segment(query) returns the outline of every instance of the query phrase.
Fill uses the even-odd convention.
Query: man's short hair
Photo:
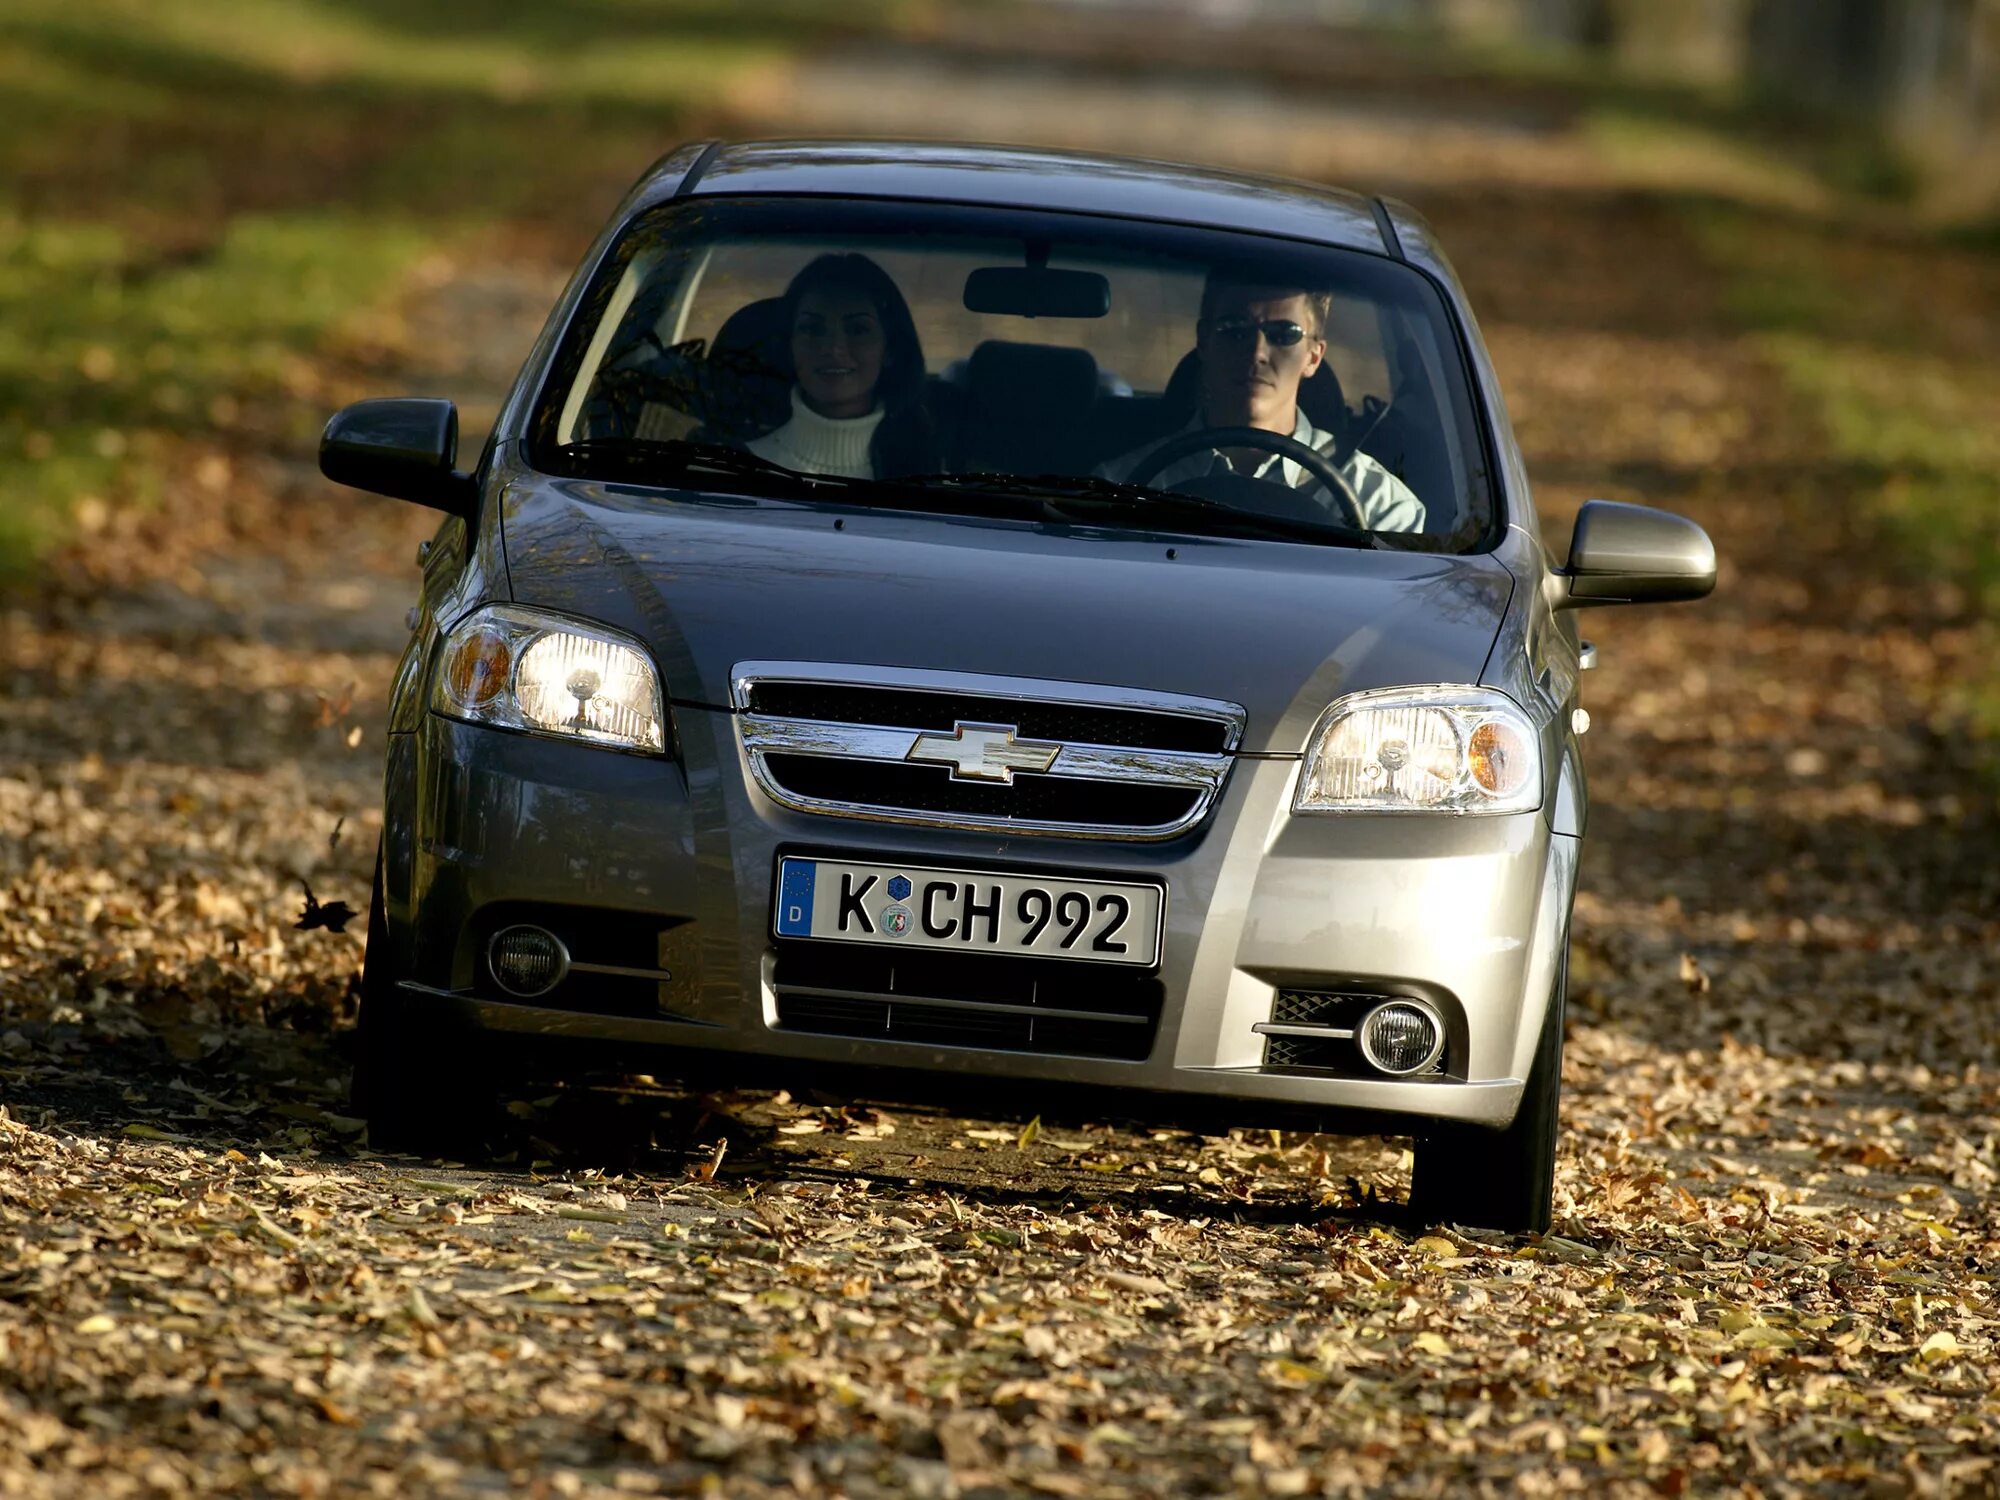
[[[1204,323],[1214,316],[1215,305],[1225,293],[1250,293],[1255,301],[1303,295],[1315,325],[1310,331],[1314,338],[1324,338],[1330,320],[1332,296],[1328,291],[1307,289],[1296,286],[1261,282],[1212,272],[1204,282],[1199,315]]]

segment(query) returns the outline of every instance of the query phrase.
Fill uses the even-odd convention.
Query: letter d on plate
[[[816,866],[811,860],[784,859],[781,864],[776,932],[781,936],[811,936]]]

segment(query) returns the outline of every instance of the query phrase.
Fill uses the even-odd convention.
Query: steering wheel
[[[1125,478],[1125,483],[1143,486],[1176,461],[1198,451],[1234,448],[1258,448],[1295,461],[1323,483],[1344,513],[1343,522],[1356,531],[1366,530],[1358,495],[1331,457],[1290,436],[1250,427],[1208,427],[1172,437],[1146,455]]]

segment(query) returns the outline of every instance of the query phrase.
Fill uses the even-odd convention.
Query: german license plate
[[[785,857],[780,862],[772,928],[778,936],[1149,966],[1158,963],[1165,890],[1158,884],[1105,882],[1041,874],[1000,873]]]

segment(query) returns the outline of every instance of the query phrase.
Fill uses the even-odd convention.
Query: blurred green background
[[[1871,522],[1901,551],[1906,579],[1952,597],[1938,613],[1971,621],[1986,635],[1985,659],[1941,706],[1946,718],[2000,738],[2000,636],[2000,235],[2000,0],[1438,0],[1428,8],[1465,56],[1497,73],[1557,80],[1591,100],[1589,127],[1603,153],[1640,171],[1667,169],[1682,218],[1728,283],[1730,308],[1754,347],[1815,416],[1839,480],[1828,493],[1863,496]]]
[[[567,266],[632,176],[671,145],[714,126],[738,134],[759,124],[753,81],[797,60],[873,38],[913,46],[944,37],[960,54],[1019,48],[1100,68],[1239,75],[1299,91],[1354,89],[1361,37],[1381,95],[1415,79],[1435,96],[1510,88],[1570,111],[1576,139],[1617,179],[1671,201],[1729,283],[1732,312],[1778,374],[1821,421],[1829,456],[1919,577],[1960,592],[1981,619],[2000,615],[2000,347],[1994,204],[2000,201],[2000,0],[1228,0],[1156,5],[1014,0],[566,0],[6,0],[0,22],[0,587],[26,587],[52,558],[88,545],[108,519],[251,450],[307,465],[319,423],[367,369],[394,372],[410,278],[429,261],[460,269],[491,251]],[[2000,689],[1972,682],[1960,708],[2000,730]]]
[[[307,443],[325,416],[314,353],[359,328],[428,252],[500,233],[542,235],[573,258],[623,185],[688,131],[745,72],[849,29],[889,24],[903,9],[893,0],[741,4],[726,0],[422,0],[7,0],[0,10],[0,568],[17,582],[81,523],[92,530],[110,507],[157,500],[166,474],[204,440]]]

